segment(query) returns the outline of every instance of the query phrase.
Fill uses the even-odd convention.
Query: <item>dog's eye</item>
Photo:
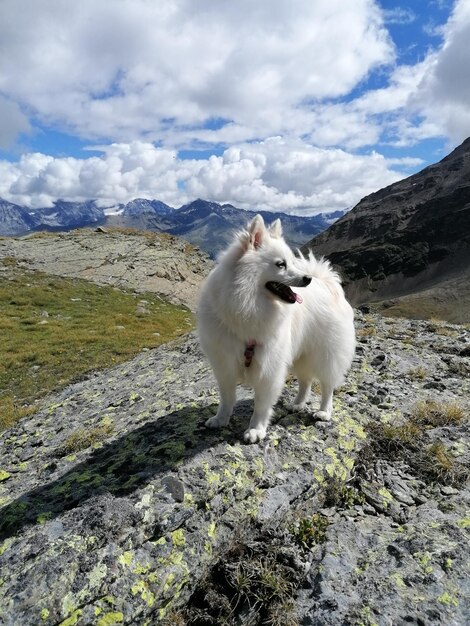
[[[276,266],[279,268],[287,269],[286,268],[286,262],[287,261],[284,260],[276,262]]]

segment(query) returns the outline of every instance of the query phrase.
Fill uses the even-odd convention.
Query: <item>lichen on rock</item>
[[[413,441],[377,442],[371,424],[399,425],[409,420],[417,400],[457,401],[466,417],[456,424],[422,426],[420,443],[425,451],[438,440],[463,470],[469,463],[468,431],[469,381],[463,373],[470,357],[460,355],[469,342],[468,328],[453,326],[453,336],[436,333],[425,323],[357,315],[358,330],[374,325],[376,332],[361,334],[353,369],[335,398],[335,412],[331,423],[316,423],[312,417],[319,398],[315,393],[306,411],[298,414],[288,408],[296,393],[292,382],[287,383],[265,441],[248,447],[240,442],[252,409],[252,393],[243,388],[230,426],[218,432],[206,429],[203,422],[217,409],[216,384],[193,334],[91,377],[45,399],[41,409],[5,433],[0,445],[3,479],[0,483],[0,621],[6,625],[192,623],[261,623],[271,618],[267,606],[283,607],[286,624],[392,624],[409,623],[462,624],[468,622],[468,487],[463,481],[452,485],[420,472]],[[99,442],[64,455],[65,443],[76,430],[100,428],[106,415],[107,428]],[[426,378],[407,375],[419,361],[426,364]],[[437,393],[431,382],[444,386]],[[321,519],[321,533],[314,525]]]

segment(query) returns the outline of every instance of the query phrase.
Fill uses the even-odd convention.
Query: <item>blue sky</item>
[[[440,159],[470,134],[470,0],[317,0],[217,0],[82,0],[78,4],[65,0],[2,0],[0,7],[0,198],[31,207],[50,206],[58,198],[78,201],[94,198],[107,207],[139,197],[156,198],[176,207],[197,197],[238,206],[310,214],[354,206],[362,197]]]

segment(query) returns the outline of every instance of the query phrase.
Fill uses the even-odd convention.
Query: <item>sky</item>
[[[242,207],[309,215],[353,207],[361,198],[438,161],[470,135],[470,0],[79,0],[0,0],[0,198],[32,208],[51,207],[56,199],[75,201],[94,199],[102,206],[111,206],[141,197],[161,200],[174,208],[198,198]]]

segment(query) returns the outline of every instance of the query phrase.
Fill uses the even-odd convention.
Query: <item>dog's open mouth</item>
[[[302,299],[300,295],[296,293],[288,286],[282,283],[277,282],[273,281],[270,281],[265,284],[265,286],[269,291],[282,300],[288,303],[296,303],[294,302],[302,303]]]

